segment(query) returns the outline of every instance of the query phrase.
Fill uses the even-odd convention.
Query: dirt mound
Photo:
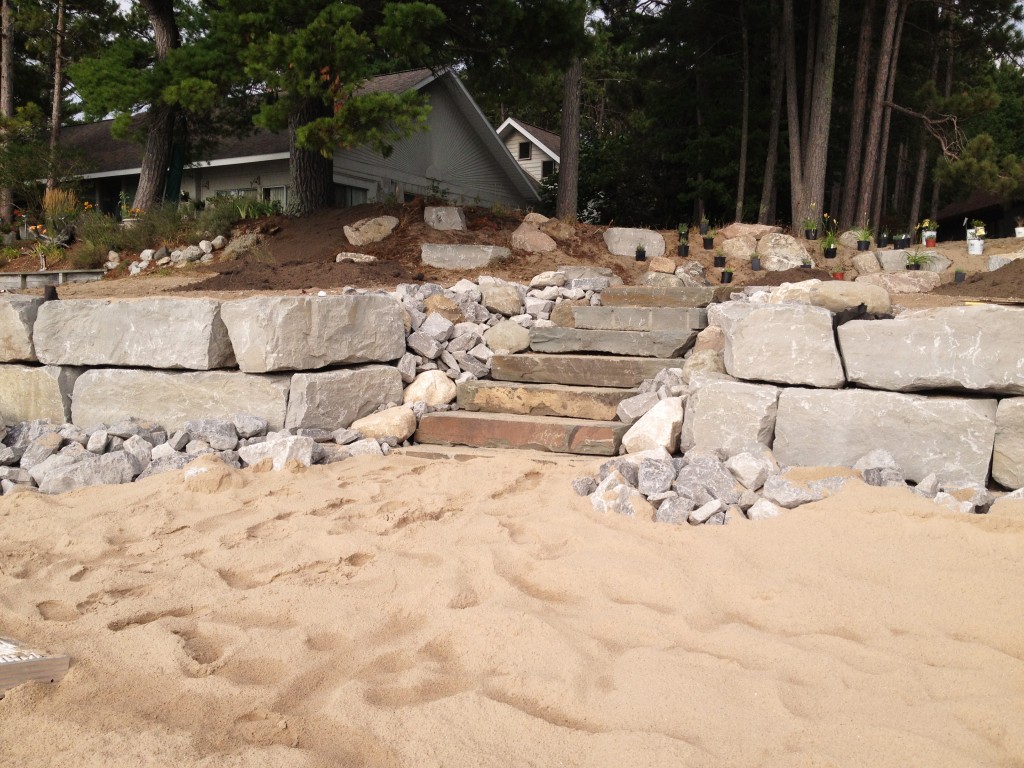
[[[1017,259],[992,272],[984,272],[970,276],[961,284],[954,283],[941,286],[933,292],[937,294],[953,296],[999,299],[1013,299],[1024,301],[1024,259]]]

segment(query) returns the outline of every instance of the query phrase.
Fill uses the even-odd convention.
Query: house
[[[509,116],[497,129],[497,134],[508,150],[517,160],[520,166],[537,182],[557,172],[560,160],[560,136],[556,134]]]
[[[971,225],[965,221],[979,220],[984,222],[989,238],[1013,237],[1017,219],[1024,216],[1024,200],[1013,200],[999,194],[982,191],[976,191],[967,197],[949,204],[939,211],[937,217],[940,235],[945,235],[944,239],[964,239],[966,227]]]
[[[425,94],[431,107],[426,130],[396,143],[387,158],[366,146],[334,153],[335,198],[338,205],[349,206],[368,202],[411,199],[417,195],[442,195],[455,202],[525,208],[539,201],[536,185],[510,154],[460,80],[451,72],[436,74],[425,68],[380,76],[365,84],[364,90],[400,93],[411,89]],[[251,196],[288,205],[290,190],[288,134],[261,130],[245,137],[225,139],[204,159],[186,167],[180,190],[197,202],[215,196]],[[82,175],[82,195],[104,211],[115,211],[122,191],[132,197],[137,186],[141,167],[142,146],[135,142],[117,140],[110,135],[110,121],[67,127],[60,136],[63,146],[80,151],[90,162],[90,171]]]

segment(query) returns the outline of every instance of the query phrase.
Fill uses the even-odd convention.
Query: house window
[[[521,160],[527,160],[531,159],[532,153],[532,146],[530,142],[520,142],[519,145],[518,158]]]
[[[278,203],[283,211],[287,208],[287,187],[283,186],[277,186],[273,187],[263,187],[263,201],[270,203]]]
[[[555,166],[555,162],[552,160],[546,160],[542,162],[542,166],[541,177],[546,178],[554,174],[556,170]]]
[[[218,197],[256,197],[256,190],[252,188],[238,188],[236,189],[216,190],[215,195]]]
[[[368,189],[346,185],[335,185],[335,204],[341,207],[350,207],[367,203],[368,199]]]

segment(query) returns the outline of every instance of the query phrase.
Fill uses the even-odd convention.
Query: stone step
[[[578,329],[596,330],[657,332],[661,331],[700,330],[707,326],[707,310],[703,308],[685,307],[641,307],[619,306],[572,306],[573,326]]]
[[[671,288],[644,286],[612,286],[601,292],[601,301],[603,306],[664,307],[705,307],[714,301],[715,291],[713,287],[689,287]]]
[[[653,379],[662,369],[670,367],[682,367],[683,358],[614,357],[588,355],[558,355],[525,353],[512,355],[494,355],[491,359],[491,375],[493,380],[590,386],[631,388],[638,386],[646,379]]]
[[[535,352],[560,354],[578,352],[588,352],[618,355],[669,358],[677,357],[691,347],[696,339],[697,331],[689,329],[670,331],[587,330],[586,329],[555,327],[531,328],[530,333],[530,348]]]
[[[615,421],[617,405],[623,400],[636,394],[634,389],[602,387],[584,387],[553,384],[512,383],[474,380],[460,383],[458,387],[458,405],[463,410],[513,414],[553,416],[602,421]]]
[[[422,444],[457,445],[485,448],[522,449],[585,455],[612,456],[617,455],[622,437],[629,426],[619,422],[579,420],[559,417],[456,411],[427,414],[421,420],[413,440]]]

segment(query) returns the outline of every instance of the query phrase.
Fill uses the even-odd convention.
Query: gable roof
[[[504,141],[513,130],[517,131],[533,142],[549,157],[556,162],[560,162],[560,135],[512,117],[508,117],[497,129],[497,133]]]

